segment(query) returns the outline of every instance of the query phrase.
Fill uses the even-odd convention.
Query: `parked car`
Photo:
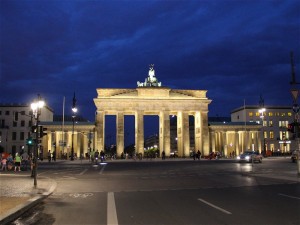
[[[257,151],[247,151],[243,153],[238,156],[237,157],[236,159],[240,162],[257,162],[262,163],[262,160],[263,156]]]
[[[296,149],[294,152],[293,150],[291,157],[291,161],[294,163],[296,163],[298,158],[298,152]]]

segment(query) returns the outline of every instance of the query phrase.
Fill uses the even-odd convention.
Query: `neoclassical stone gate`
[[[117,156],[120,156],[124,149],[124,115],[135,115],[135,145],[136,153],[144,153],[144,115],[159,115],[159,147],[160,153],[163,149],[168,157],[170,154],[170,116],[174,115],[177,116],[177,134],[178,156],[188,156],[190,149],[189,124],[189,116],[194,115],[195,149],[201,151],[206,155],[209,153],[209,140],[208,117],[208,105],[212,101],[206,97],[206,90],[179,90],[161,86],[161,83],[156,80],[153,67],[151,64],[149,74],[144,83],[138,82],[138,87],[134,89],[114,89],[116,88],[107,89],[97,88],[98,97],[93,99],[97,109],[96,120],[96,149],[103,150],[105,145],[105,115],[116,115],[116,134]]]

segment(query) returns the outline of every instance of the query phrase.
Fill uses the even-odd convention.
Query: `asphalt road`
[[[39,168],[39,174],[54,179],[58,184],[55,192],[41,204],[34,208],[11,224],[40,224],[44,225],[57,224],[126,224],[130,225],[163,224],[173,225],[192,224],[198,225],[241,224],[295,225],[300,223],[300,183],[292,180],[271,178],[273,174],[286,174],[296,171],[296,164],[291,163],[288,159],[267,159],[261,164],[237,163],[229,160],[209,161],[194,161],[190,160],[172,161],[127,161],[109,162],[103,165],[75,164],[61,163],[51,164],[43,163]]]

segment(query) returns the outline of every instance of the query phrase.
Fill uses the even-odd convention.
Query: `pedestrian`
[[[55,163],[56,159],[56,150],[54,150],[52,154],[53,154],[53,160]]]
[[[197,152],[197,157],[199,161],[201,158],[201,153],[199,149]]]
[[[13,158],[11,154],[9,154],[9,156],[7,158],[7,168],[8,172],[10,170],[12,170],[14,162],[13,164]]]
[[[2,158],[1,162],[2,164],[2,171],[8,170],[7,169],[7,165],[6,167],[7,163],[7,159],[6,158]]]
[[[48,154],[48,161],[51,162],[51,153],[49,149]]]
[[[17,152],[14,160],[15,164],[15,168],[14,170],[16,173],[17,169],[20,173],[21,169],[20,171],[21,162],[21,158]]]
[[[163,149],[162,154],[162,160],[165,160],[165,151]]]
[[[21,156],[21,159],[23,163],[24,169],[25,170],[27,170],[28,160],[29,160],[29,156],[25,150]]]

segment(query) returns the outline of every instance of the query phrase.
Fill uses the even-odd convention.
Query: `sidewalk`
[[[54,180],[44,177],[38,176],[37,183],[37,188],[34,188],[34,181],[31,177],[30,172],[23,171],[14,173],[16,172],[0,173],[0,201],[1,199],[0,208],[0,224],[3,225],[9,223],[17,218],[26,211],[39,203],[48,196],[54,191],[56,187],[56,183]]]

